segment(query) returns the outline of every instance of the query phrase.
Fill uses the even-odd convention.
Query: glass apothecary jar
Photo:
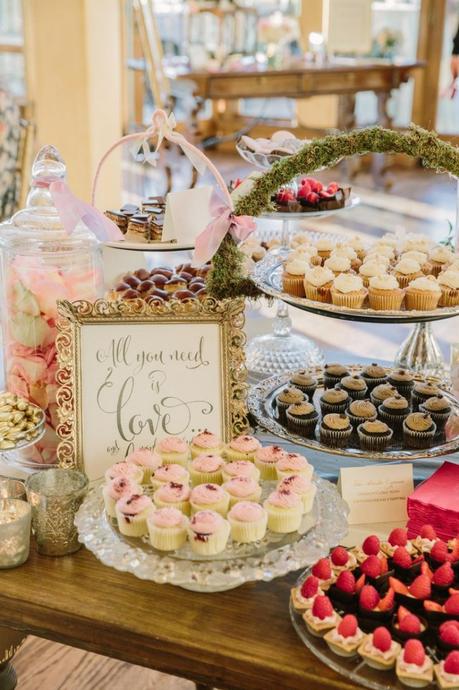
[[[58,299],[76,300],[83,299],[92,301],[103,294],[103,273],[102,258],[97,239],[80,221],[70,235],[66,231],[54,203],[50,187],[53,181],[65,179],[66,167],[57,150],[51,146],[45,146],[39,151],[32,168],[32,181],[25,208],[14,215],[10,221],[0,226],[1,265],[3,298],[2,321],[5,386],[9,391],[22,396],[43,409],[46,415],[46,430],[42,439],[29,449],[22,451],[21,460],[48,465],[55,463],[58,440],[55,430],[58,424],[56,397],[56,374],[58,366],[55,343]]]

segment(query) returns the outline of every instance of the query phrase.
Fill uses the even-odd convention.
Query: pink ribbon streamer
[[[117,241],[124,240],[124,236],[114,222],[109,219],[96,208],[76,197],[71,191],[65,182],[61,180],[56,180],[50,184],[49,188],[55,205],[59,213],[64,228],[68,235],[71,235],[79,222],[83,222],[88,229],[92,231],[99,241],[103,242],[108,241]]]
[[[234,240],[243,241],[256,229],[255,220],[250,216],[235,216],[232,204],[228,204],[214,189],[210,202],[211,221],[196,239],[193,261],[193,265],[201,265],[207,263],[214,256],[225,236],[230,233]]]

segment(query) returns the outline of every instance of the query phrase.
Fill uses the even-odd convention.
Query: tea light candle
[[[29,504],[23,501],[16,499],[0,499],[0,569],[11,568],[18,566],[25,562],[28,558],[30,545],[31,519],[31,508]]]

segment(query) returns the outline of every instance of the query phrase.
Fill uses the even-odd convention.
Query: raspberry
[[[392,640],[391,636],[387,628],[381,626],[375,629],[373,633],[373,646],[382,652],[387,652],[391,648]]]
[[[362,549],[365,554],[369,556],[370,555],[377,555],[380,550],[380,542],[379,538],[375,535],[369,535],[364,541],[362,545]]]
[[[371,578],[376,578],[380,576],[381,572],[381,563],[377,555],[370,555],[363,562],[360,567],[361,572],[367,576]]]
[[[319,201],[319,194],[313,191],[306,195],[306,200],[309,204],[314,205]]]
[[[313,575],[309,575],[306,579],[301,587],[300,591],[302,596],[307,599],[312,597],[316,595],[318,591],[319,587],[319,582],[318,578]]]
[[[351,614],[346,614],[343,618],[339,624],[337,630],[339,634],[346,638],[351,637],[356,634],[357,628],[357,620],[355,616]]]
[[[327,191],[332,194],[336,194],[339,188],[339,184],[336,182],[330,182],[327,188]]]
[[[416,639],[409,639],[406,643],[404,649],[403,655],[403,659],[406,663],[413,664],[420,666],[424,665],[425,659],[425,651],[422,642]]]
[[[444,605],[445,612],[451,615],[459,615],[459,594],[454,594],[447,599]]]
[[[449,653],[444,662],[444,671],[451,674],[455,675],[459,675],[459,651],[453,651]]]
[[[320,558],[315,564],[312,568],[312,574],[321,580],[327,580],[331,578],[332,572],[330,562],[328,558]]]
[[[401,605],[398,609],[397,614],[398,622],[400,623],[401,621],[405,616],[410,614],[410,611],[404,607],[402,606]]]
[[[409,568],[411,565],[411,557],[406,548],[402,546],[398,546],[395,551],[393,555],[393,560],[394,564],[401,568]]]
[[[323,595],[317,595],[314,600],[312,610],[312,614],[316,617],[322,620],[332,615],[333,615],[334,610],[330,600],[327,596]]]
[[[447,621],[440,626],[439,630],[439,634],[442,641],[451,646],[459,647],[459,621]]]
[[[399,623],[399,627],[400,631],[410,634],[416,635],[421,633],[421,624],[419,618],[413,614],[409,613],[405,615]]]
[[[437,536],[435,530],[432,525],[428,524],[421,526],[420,534],[421,538],[431,540],[435,540]]]
[[[433,575],[432,582],[437,585],[446,587],[452,584],[455,576],[451,565],[449,562],[445,562],[435,571]]]
[[[331,556],[331,560],[334,566],[344,566],[348,562],[349,558],[348,552],[344,547],[338,546],[332,551]]]
[[[390,546],[406,546],[408,540],[407,535],[407,530],[403,528],[394,528],[389,535],[388,539]]]
[[[301,185],[297,193],[297,198],[306,198],[306,196],[312,192],[312,190],[309,184],[307,183]]]
[[[446,543],[440,539],[438,539],[433,546],[430,553],[432,559],[440,563],[446,562],[448,558],[448,547]]]
[[[378,607],[379,611],[389,611],[393,609],[394,605],[395,597],[395,593],[393,589],[389,588],[387,592],[383,598],[381,598]]]
[[[335,586],[341,591],[346,593],[353,594],[356,590],[356,584],[354,574],[350,571],[342,571],[339,575],[336,581]]]
[[[359,604],[362,609],[370,611],[374,610],[378,605],[380,601],[380,597],[378,593],[374,587],[370,585],[364,585],[360,593],[359,598]]]
[[[418,599],[426,599],[430,597],[431,591],[431,582],[428,576],[422,574],[416,577],[408,589],[411,595]]]

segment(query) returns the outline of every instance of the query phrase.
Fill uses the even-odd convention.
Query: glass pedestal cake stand
[[[203,592],[217,592],[234,588],[251,581],[270,581],[274,578],[308,566],[329,552],[330,548],[339,543],[347,532],[347,506],[340,497],[334,485],[328,481],[315,477],[317,491],[312,512],[304,516],[300,531],[287,535],[278,535],[269,532],[263,540],[250,545],[230,544],[223,553],[208,559],[194,555],[188,545],[177,551],[164,553],[156,550],[144,539],[130,539],[122,536],[104,510],[101,482],[95,483],[91,488],[75,519],[80,541],[103,563],[118,570],[129,572],[142,579],[177,585],[189,590]],[[264,489],[269,490],[270,483],[266,482]]]

